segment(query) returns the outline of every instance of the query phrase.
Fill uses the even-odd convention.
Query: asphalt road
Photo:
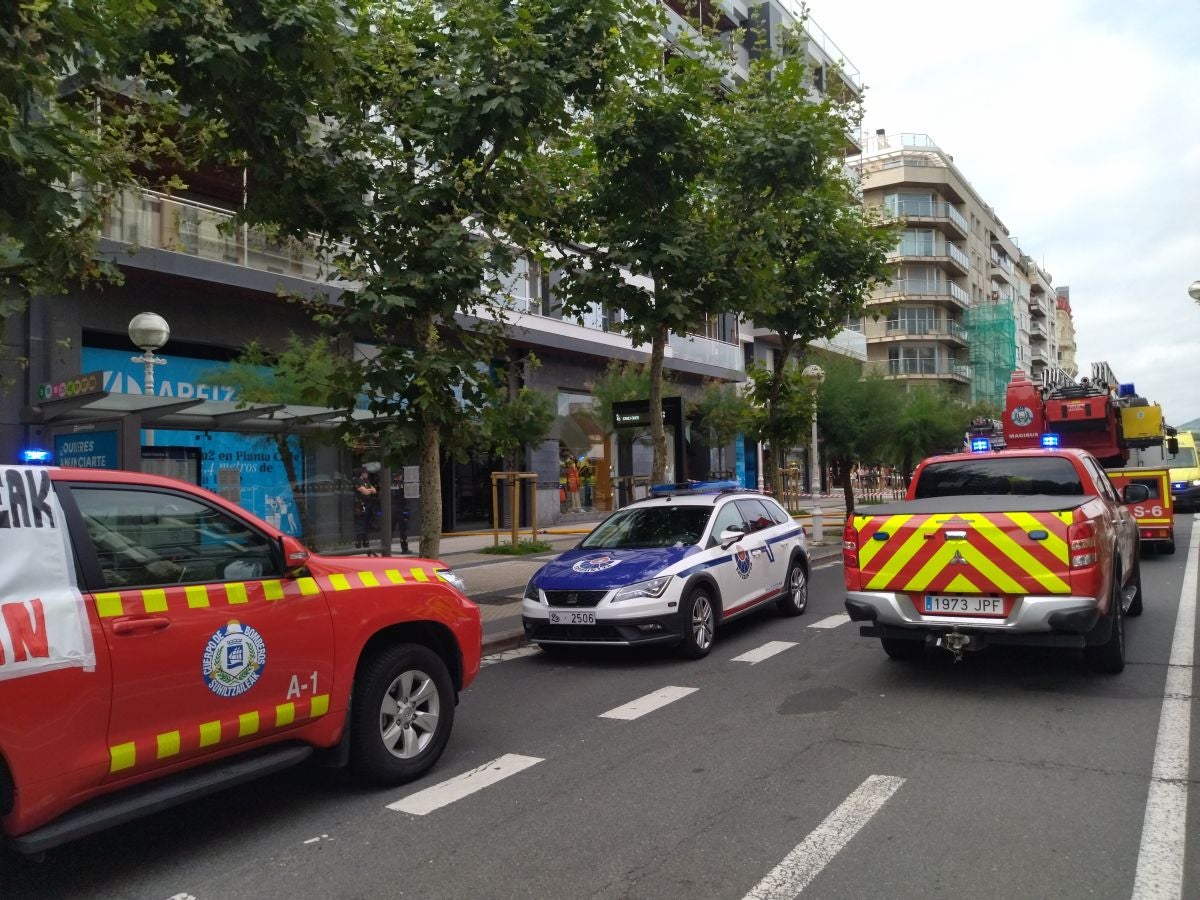
[[[1143,559],[1146,614],[1127,623],[1129,665],[1119,677],[1089,675],[1077,653],[996,648],[955,663],[940,653],[914,663],[894,662],[843,619],[841,569],[836,562],[816,571],[809,610],[795,620],[768,611],[725,629],[709,658],[686,663],[664,650],[587,649],[551,656],[529,648],[492,661],[462,700],[449,749],[423,781],[394,790],[366,790],[335,771],[299,769],[59,848],[42,864],[0,855],[0,897],[6,898],[418,898],[731,898],[805,895],[824,898],[996,897],[1125,898],[1132,896],[1178,607],[1194,522],[1178,517],[1178,554]],[[1181,896],[1200,896],[1200,827],[1188,837]],[[1200,727],[1191,731],[1190,755],[1200,754]],[[1195,785],[1197,765],[1171,789]],[[1194,707],[1190,686],[1172,698]]]

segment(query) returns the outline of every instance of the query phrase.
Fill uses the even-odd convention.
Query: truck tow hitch
[[[954,657],[955,662],[961,662],[964,650],[969,644],[971,639],[970,636],[955,631],[939,636],[935,642],[935,646],[946,648]]]

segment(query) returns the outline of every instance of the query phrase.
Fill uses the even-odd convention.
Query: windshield
[[[1135,448],[1130,450],[1129,461],[1126,468],[1194,468],[1197,464],[1196,450],[1191,447],[1180,447],[1175,454],[1167,454],[1164,448],[1159,445],[1147,448]]]
[[[714,508],[705,506],[656,506],[619,511],[606,520],[584,539],[580,546],[591,549],[658,548],[694,544],[700,540]]]
[[[1046,456],[1023,458],[986,458],[930,464],[919,476],[915,495],[916,499],[969,495],[1032,495],[1037,494],[1079,496],[1083,495],[1083,488],[1073,463],[1066,458]]]

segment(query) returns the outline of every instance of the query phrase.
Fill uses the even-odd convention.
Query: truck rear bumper
[[[852,621],[869,622],[882,628],[941,633],[954,630],[991,636],[993,642],[1025,642],[1010,637],[1059,634],[1084,636],[1093,630],[1101,615],[1096,598],[1058,595],[1044,596],[1029,595],[1017,598],[1009,615],[1003,619],[941,615],[935,616],[919,614],[907,594],[855,591],[846,593],[846,607]]]

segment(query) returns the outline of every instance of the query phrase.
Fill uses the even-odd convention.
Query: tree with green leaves
[[[956,402],[943,391],[922,387],[911,391],[903,397],[902,404],[896,415],[892,440],[893,450],[901,461],[901,471],[906,485],[917,462],[929,455],[936,453],[954,452],[961,449],[970,417],[966,407]]]
[[[854,515],[855,499],[850,473],[855,464],[876,465],[883,463],[892,442],[899,392],[896,385],[876,373],[861,374],[861,365],[848,359],[837,359],[822,363],[826,376],[818,394],[818,422],[827,460],[837,462],[844,477],[844,491],[847,515]]]
[[[731,94],[723,108],[730,152],[723,166],[722,200],[738,227],[730,237],[731,265],[744,277],[744,311],[757,327],[768,328],[778,339],[774,366],[758,376],[753,395],[764,406],[766,425],[759,435],[772,442],[773,452],[764,457],[765,480],[780,490],[779,462],[788,445],[776,442],[794,430],[776,418],[795,416],[793,357],[803,355],[810,341],[831,337],[843,328],[848,318],[860,314],[872,285],[887,278],[886,253],[895,245],[896,228],[882,222],[877,211],[864,207],[845,168],[846,132],[857,121],[858,111],[834,97],[808,100],[810,85],[802,48],[803,34],[784,35],[782,52],[755,60],[749,81]]]
[[[763,482],[777,497],[783,494],[781,466],[787,450],[806,441],[810,435],[814,397],[812,386],[802,375],[802,366],[793,358],[774,370],[755,363],[748,372],[748,389],[745,397],[751,407],[748,412],[749,432],[766,445],[763,455]]]
[[[711,379],[705,384],[700,399],[692,406],[698,425],[706,434],[709,445],[719,448],[721,470],[725,468],[725,448],[740,434],[750,429],[751,413],[743,393],[736,385]]]
[[[665,351],[669,335],[694,332],[707,316],[727,310],[738,289],[738,272],[720,265],[721,251],[733,230],[728,211],[716,195],[716,176],[723,164],[718,116],[724,69],[719,46],[700,42],[660,55],[622,81],[592,109],[578,114],[570,142],[549,160],[546,182],[557,187],[555,244],[566,255],[556,262],[565,275],[558,283],[559,300],[567,313],[581,313],[598,303],[621,311],[614,329],[629,335],[635,345],[650,345],[648,396],[653,457],[651,482],[664,481],[667,459],[664,423],[655,411],[662,409]]]

